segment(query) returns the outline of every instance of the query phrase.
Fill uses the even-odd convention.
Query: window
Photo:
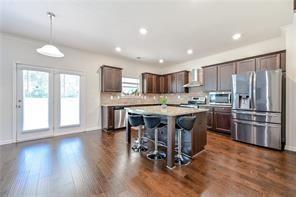
[[[139,83],[140,85],[139,79],[135,78],[131,78],[123,77],[122,80],[122,94],[125,95],[138,95],[139,93]]]
[[[65,126],[78,125],[80,124],[80,75],[60,74],[60,125],[61,127]]]

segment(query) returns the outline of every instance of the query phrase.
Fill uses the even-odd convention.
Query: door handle
[[[238,120],[240,121],[234,120],[233,121],[234,123],[238,123],[250,125],[254,126],[269,127],[275,127],[277,128],[282,126],[280,125],[265,123],[252,122],[244,121]]]
[[[257,116],[268,116],[275,117],[279,117],[279,115],[266,113],[261,113],[247,112],[241,112],[233,111],[233,113],[238,114],[254,115]]]

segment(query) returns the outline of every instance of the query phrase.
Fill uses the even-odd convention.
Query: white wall
[[[284,37],[279,37],[277,38],[276,38],[257,43],[239,48],[223,52],[213,55],[197,59],[179,64],[170,66],[168,66],[162,69],[162,73],[168,73],[177,71],[182,70],[191,70],[194,68],[199,68],[203,66],[215,64],[238,59],[267,53],[282,50],[286,49],[285,48],[285,41]],[[198,51],[195,52],[198,53]]]
[[[46,43],[41,42],[5,34],[0,34],[0,55],[1,60],[0,67],[0,144],[13,141],[13,108],[12,104],[13,100],[13,66],[15,62],[45,67],[69,69],[83,72],[86,77],[86,129],[95,129],[100,128],[100,76],[96,73],[101,64],[123,67],[123,75],[134,76],[139,76],[143,71],[152,72],[156,72],[159,70],[155,67],[150,65],[143,65],[138,61],[133,61],[119,58],[109,57],[66,47],[58,47],[64,52],[65,56],[64,58],[52,58],[43,56],[35,52],[36,49],[45,44]]]
[[[286,103],[287,107],[286,116],[286,135],[287,133],[286,139],[287,137],[286,149],[296,151],[296,120],[295,116],[296,108],[296,14],[294,14],[294,23],[286,28],[285,32],[286,38],[286,44],[287,56],[286,63],[287,63],[286,67],[287,71],[286,72],[287,76],[286,95]]]

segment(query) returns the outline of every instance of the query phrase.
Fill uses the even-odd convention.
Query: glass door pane
[[[49,73],[40,71],[28,70],[23,70],[22,74],[23,80],[23,128],[23,132],[34,130],[47,129],[49,128]]]
[[[79,75],[67,74],[60,74],[60,123],[60,127],[72,126],[76,125],[80,125],[80,77]]]

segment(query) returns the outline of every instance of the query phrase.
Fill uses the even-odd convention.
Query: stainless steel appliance
[[[125,123],[126,111],[123,106],[116,106],[118,107],[114,107],[114,129],[123,128],[127,125]]]
[[[193,69],[191,72],[191,78],[189,83],[184,85],[183,87],[198,87],[203,85],[203,70],[201,69]]]
[[[198,97],[194,97],[186,103],[180,104],[180,107],[197,108],[199,108],[200,105],[205,105],[206,103],[206,97],[202,96]]]
[[[231,105],[231,92],[210,92],[209,95],[209,104],[214,105]]]
[[[282,81],[283,77],[282,70],[280,70],[253,72],[249,72],[245,74],[232,75],[233,93],[232,120],[232,130],[231,134],[233,139],[244,142],[261,146],[277,149],[283,149],[285,141],[284,136],[284,127],[282,101]]]

